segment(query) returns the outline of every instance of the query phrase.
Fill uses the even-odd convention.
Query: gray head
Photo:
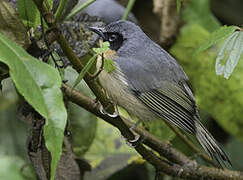
[[[141,46],[143,41],[148,39],[148,38],[143,32],[140,28],[140,27],[133,23],[128,21],[123,21],[119,21],[113,22],[107,25],[103,28],[94,27],[90,27],[90,31],[91,30],[96,33],[102,37],[103,41],[108,41],[110,44],[110,48],[113,50],[119,51],[126,48],[137,48]]]

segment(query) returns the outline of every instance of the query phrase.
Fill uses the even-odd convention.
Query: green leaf
[[[88,61],[84,67],[75,81],[73,87],[71,88],[74,88],[78,85],[85,75],[90,69],[96,60],[97,58],[97,54],[95,55]]]
[[[104,42],[102,43],[100,48],[93,48],[94,52],[95,52],[100,55],[103,53],[107,52],[108,51],[110,46],[109,42],[105,41],[107,42]]]
[[[221,27],[212,33],[211,34],[208,39],[203,42],[195,52],[194,54],[196,55],[197,54],[209,48],[219,42],[219,41],[224,39],[233,33],[237,28],[237,26],[223,26]]]
[[[21,174],[21,168],[24,164],[25,162],[23,160],[16,156],[6,156],[0,155],[1,160],[0,163],[0,179],[3,180],[25,180],[25,179]]]
[[[202,26],[211,32],[212,32],[219,28],[220,27],[220,23],[218,21],[214,16],[211,11],[210,6],[210,0],[190,0],[187,5],[183,11],[183,17],[184,21],[188,24],[198,24]]]
[[[51,167],[51,179],[54,179],[55,171],[62,152],[62,146],[64,131],[66,125],[67,113],[63,101],[62,93],[60,89],[62,81],[57,70],[50,66],[38,60],[26,53],[23,49],[13,42],[12,42],[2,35],[0,33],[0,61],[4,63],[9,67],[10,71],[10,75],[15,84],[15,85],[19,92],[33,108],[45,118],[44,134],[45,140],[46,145],[52,156]]]
[[[111,125],[107,123],[100,119],[98,119],[97,124],[97,129],[95,138],[91,146],[84,156],[84,158],[88,160],[92,166],[93,171],[85,173],[85,179],[89,180],[90,179],[95,179],[97,180],[106,179],[116,172],[129,165],[135,160],[139,159],[139,156],[134,149],[128,146],[125,141],[121,136],[119,131]]]
[[[36,27],[40,24],[40,14],[37,7],[36,6],[33,0],[18,0],[17,2],[17,6],[18,12],[20,15],[22,19],[25,24],[25,25],[30,26],[35,28]]]
[[[240,58],[242,54],[243,50],[243,32],[241,31],[236,31],[226,39],[223,46],[220,50],[217,56],[216,61],[216,74],[219,75],[224,75],[225,78],[228,79],[232,73]]]
[[[182,0],[177,0],[177,12],[179,15],[180,12]]]
[[[93,141],[95,137],[97,126],[97,117],[91,113],[80,107],[70,102],[68,105],[68,114],[70,125],[70,129],[72,133],[72,145],[75,155],[79,157],[83,156],[85,152],[87,152]],[[78,74],[73,68],[69,67],[68,66],[65,70],[65,78],[70,86],[72,86]],[[86,95],[86,96],[93,97],[93,95],[91,91],[88,87],[83,80],[77,85],[76,89]]]
[[[109,73],[115,70],[115,66],[113,61],[109,59],[104,59],[104,70],[105,70]]]
[[[0,1],[0,32],[11,40],[15,42],[25,48],[27,48],[28,47],[30,43],[29,38],[27,34],[27,31],[22,22],[18,14],[12,7],[10,4],[4,1]]]

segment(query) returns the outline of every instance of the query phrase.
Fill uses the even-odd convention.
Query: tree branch
[[[182,153],[173,148],[170,144],[159,139],[148,132],[138,127],[134,130],[141,135],[142,143],[137,144],[135,148],[138,153],[141,154],[144,159],[150,163],[155,166],[156,169],[175,177],[190,179],[205,179],[226,180],[235,179],[239,180],[243,179],[243,173],[238,171],[233,171],[226,169],[220,169],[212,167],[201,166],[196,162],[188,158]],[[72,102],[82,107],[88,111],[94,114],[119,129],[123,136],[127,137],[131,137],[131,135],[128,127],[130,127],[133,125],[130,121],[120,117],[112,118],[106,115],[102,114],[99,110],[99,106],[96,101],[86,96],[75,90],[72,90],[72,88],[65,84],[63,84],[63,91]],[[167,158],[170,162],[163,160],[158,157],[150,150],[149,150],[142,145],[143,143]],[[123,126],[125,123],[125,127]]]

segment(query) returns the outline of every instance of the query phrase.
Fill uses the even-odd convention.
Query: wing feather
[[[195,129],[194,114],[195,112],[193,103],[190,99],[190,98],[183,90],[179,90],[179,92],[177,87],[172,87],[172,85],[162,87],[158,90],[151,90],[143,92],[136,92],[136,94],[137,98],[141,101],[149,108],[165,120],[169,122],[190,133],[195,134],[196,128]]]

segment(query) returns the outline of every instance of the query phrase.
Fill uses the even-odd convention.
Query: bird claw
[[[128,129],[133,132],[135,136],[136,137],[132,140],[127,140],[131,143],[134,143],[138,141],[140,137],[140,135],[133,131],[133,130],[132,126],[131,128]]]
[[[116,108],[114,113],[112,114],[108,113],[103,107],[101,104],[99,110],[102,114],[107,115],[112,118],[115,118],[119,116],[119,114],[117,108]]]

